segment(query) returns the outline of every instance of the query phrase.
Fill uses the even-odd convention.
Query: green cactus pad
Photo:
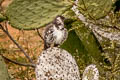
[[[18,29],[22,29],[29,30],[39,28],[43,26],[44,26],[52,21],[57,15],[61,15],[63,13],[72,6],[71,5],[71,4],[66,1],[67,0],[62,1],[64,0],[14,0],[9,6],[7,10],[6,14],[12,26]]]
[[[0,54],[0,80],[13,80],[11,79],[10,79],[7,69],[6,65],[4,61],[4,60]]]
[[[85,25],[81,23],[83,22],[77,21],[72,24],[74,28],[76,25],[77,28],[75,30],[76,33],[80,39],[86,50],[88,51],[89,55],[91,55],[96,61],[99,60],[97,61],[102,61],[101,52],[102,52],[101,47],[99,43],[93,33],[84,26]]]
[[[79,5],[79,7],[81,7],[81,8],[79,8],[81,13],[82,12],[84,14],[88,16],[88,13],[89,13],[89,15],[91,15],[93,18],[98,19],[105,16],[105,15],[107,15],[108,12],[111,10],[113,3],[112,0],[79,0],[78,6]],[[82,8],[82,9],[81,9]],[[87,10],[86,9],[87,9]],[[87,11],[87,12],[86,12]]]

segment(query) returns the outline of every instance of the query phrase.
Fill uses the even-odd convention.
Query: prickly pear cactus
[[[70,6],[71,4],[67,2],[69,1],[65,0],[64,1],[62,0],[13,0],[13,1],[9,6],[7,10],[6,14],[12,26],[19,29],[26,29],[26,30],[39,28],[47,24],[53,20],[57,15],[61,15],[63,13],[72,6]]]
[[[96,66],[97,65],[92,64],[88,66],[87,66],[84,71],[83,74],[82,80],[99,80],[99,72]]]
[[[75,60],[74,59],[67,51],[56,47],[52,47],[54,48],[49,48],[41,53],[41,54],[38,59],[35,71],[36,72],[36,76],[37,80],[80,80],[80,75],[78,67]]]
[[[90,16],[91,15],[93,18],[98,19],[105,16],[106,14],[107,16],[107,14],[111,9],[113,4],[112,0],[79,0],[79,4],[78,2],[80,12],[87,16],[88,18],[88,12]],[[81,8],[80,9],[80,7],[81,7]]]
[[[0,69],[0,80],[11,80],[8,74],[8,72],[4,61],[2,57],[0,55],[0,66],[1,64]]]
[[[72,24],[74,26],[72,27],[77,27],[75,30],[79,38],[82,42],[82,43],[87,51],[88,51],[89,55],[90,55],[97,61],[102,61],[101,52],[101,50],[102,52],[101,47],[99,43],[93,33],[85,27],[82,23],[83,22],[77,21]]]

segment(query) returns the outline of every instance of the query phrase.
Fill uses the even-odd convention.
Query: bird
[[[60,15],[56,16],[55,18],[52,22],[47,25],[46,26],[44,31],[43,31],[44,45],[44,49],[46,49],[52,47],[57,47],[63,43],[67,38],[68,36],[68,32],[66,28],[64,27],[64,23],[65,17],[64,17]]]

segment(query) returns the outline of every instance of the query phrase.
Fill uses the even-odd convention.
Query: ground
[[[12,36],[25,50],[33,60],[35,63],[40,53],[43,49],[43,43],[42,39],[38,36],[37,31],[33,30],[32,31],[28,31],[20,30],[13,28],[9,25],[8,28],[9,31]],[[0,32],[0,49],[1,53],[5,54],[3,55],[9,58],[18,62],[27,63],[29,63],[27,59],[24,55],[17,47],[7,36],[1,29]],[[11,77],[16,80],[35,80],[35,78],[34,69],[29,67],[25,67],[11,63],[11,62],[6,61],[6,62],[8,69],[9,72]],[[42,29],[39,31],[42,32]]]

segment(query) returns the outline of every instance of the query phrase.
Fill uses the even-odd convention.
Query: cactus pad
[[[8,73],[6,65],[4,61],[4,60],[0,54],[0,80],[11,80]]]
[[[105,15],[107,15],[108,12],[110,11],[111,8],[112,8],[113,3],[112,0],[79,0],[79,3],[78,3],[79,7],[82,7],[80,8],[80,12],[82,12],[83,14],[88,15],[88,13],[94,18],[96,19],[98,19],[105,16]],[[86,12],[86,11],[88,11]],[[82,8],[82,9],[81,8]],[[86,10],[87,9],[87,10]]]
[[[49,48],[43,51],[40,55],[38,59],[35,71],[36,73],[36,80],[80,80],[80,75],[78,67],[74,58],[65,50],[55,47],[51,48]]]
[[[61,0],[13,0],[13,1],[9,6],[7,10],[6,14],[12,26],[18,29],[23,29],[27,30],[39,28],[46,25],[47,24],[53,20],[57,15],[61,15],[63,13],[72,6],[70,6],[70,2],[69,4],[68,2],[64,0],[65,1]]]
[[[83,74],[82,80],[99,80],[99,72],[96,66],[97,65],[92,64],[88,66],[87,66],[84,71]]]

